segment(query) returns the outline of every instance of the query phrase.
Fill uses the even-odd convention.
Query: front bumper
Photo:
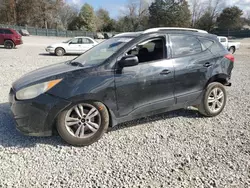
[[[48,94],[43,94],[35,98],[30,100],[26,100],[22,101],[16,100],[15,93],[12,88],[9,95],[9,100],[11,108],[12,113],[16,122],[16,128],[21,132],[26,135],[33,136],[48,136],[52,135],[53,129],[53,125],[58,114],[69,105],[71,104],[70,102],[53,96]]]
[[[19,45],[23,44],[23,40],[22,39],[18,39],[14,41],[15,45]]]
[[[45,48],[46,52],[53,53],[55,52],[55,49],[53,48]]]

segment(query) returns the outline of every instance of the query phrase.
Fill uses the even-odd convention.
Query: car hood
[[[67,63],[69,62],[66,62],[62,63],[56,64],[42,68],[36,70],[26,74],[19,79],[14,82],[12,86],[15,91],[17,91],[25,87],[27,87],[35,84],[44,82],[56,79],[60,79],[65,77],[69,74],[73,74],[71,73],[76,70],[83,69],[84,67],[73,66],[69,64]]]
[[[56,48],[54,47],[62,46],[62,47],[67,45],[67,43],[56,43],[54,44],[48,46],[50,46]]]

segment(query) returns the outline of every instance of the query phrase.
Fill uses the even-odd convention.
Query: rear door
[[[188,102],[196,101],[200,97],[203,90],[205,86],[209,79],[216,61],[214,56],[208,48],[213,45],[214,41],[210,40],[206,38],[200,38],[194,35],[182,34],[170,34],[170,38],[171,42],[173,62],[175,71],[175,80],[174,93],[178,104],[184,104]]]
[[[3,45],[4,43],[4,33],[3,29],[0,29],[0,45]]]
[[[94,46],[94,42],[91,40],[87,38],[81,38],[81,45],[80,52],[83,53]]]

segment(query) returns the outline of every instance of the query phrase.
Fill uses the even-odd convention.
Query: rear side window
[[[12,34],[14,33],[10,30],[6,29],[4,29],[4,33],[7,34]]]
[[[200,42],[197,37],[189,35],[181,34],[171,34],[170,36],[172,45],[173,57],[178,57],[190,55],[202,52],[202,46]]]
[[[94,42],[89,39],[87,38],[82,38],[82,44],[90,44]]]
[[[202,50],[204,51],[210,48],[214,43],[214,41],[204,38],[199,38],[200,42],[201,40]]]
[[[0,29],[0,34],[3,34],[4,33],[2,29]]]

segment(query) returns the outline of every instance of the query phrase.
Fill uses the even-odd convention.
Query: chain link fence
[[[22,29],[26,29],[31,35],[44,36],[50,36],[67,37],[85,36],[89,37],[94,38],[96,34],[95,32],[79,31],[67,31],[69,30],[64,31],[55,29],[35,28],[35,27],[24,26],[8,25],[0,24],[0,27],[3,28],[11,28],[16,30],[19,31]],[[112,32],[112,34],[117,34],[114,32]]]
[[[214,34],[220,36],[224,36],[232,38],[249,38],[250,36],[250,31],[249,29],[246,29],[242,30],[227,30],[217,31],[211,32]]]

